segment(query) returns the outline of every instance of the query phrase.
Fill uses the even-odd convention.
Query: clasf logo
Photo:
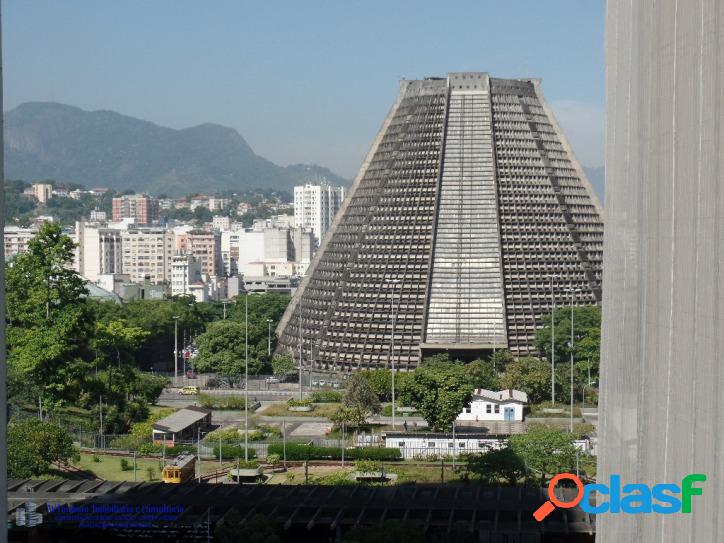
[[[644,484],[631,484],[621,485],[620,475],[611,475],[608,485],[600,483],[584,485],[577,476],[569,473],[563,473],[555,476],[550,482],[548,488],[549,499],[532,514],[539,523],[556,508],[572,508],[579,504],[585,512],[593,514],[652,514],[692,513],[692,496],[703,494],[702,488],[693,485],[697,482],[705,482],[707,479],[705,474],[689,474],[683,478],[680,486],[675,484],[657,484],[650,487]],[[575,498],[570,501],[561,501],[555,495],[555,487],[560,480],[570,480],[574,482],[578,490]],[[597,492],[598,504],[594,505],[590,503],[590,496],[593,491]]]

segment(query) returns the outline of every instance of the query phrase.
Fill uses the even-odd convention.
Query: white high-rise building
[[[174,237],[173,232],[162,228],[136,228],[122,232],[122,268],[124,273],[128,274],[133,282],[142,282],[147,278],[153,283],[169,282],[171,271],[171,266],[174,250]]]
[[[173,256],[171,276],[171,294],[175,296],[188,294],[192,294],[191,285],[203,284],[201,272],[201,264],[194,255],[186,253]]]
[[[92,282],[97,282],[101,274],[117,274],[122,272],[122,237],[121,230],[103,227],[96,224],[82,222],[76,222],[76,230],[75,230],[78,255],[76,269],[84,278]]]
[[[319,245],[325,233],[331,224],[335,215],[340,208],[345,195],[345,187],[337,187],[324,183],[316,184],[308,183],[303,186],[297,186],[294,190],[294,207],[295,227],[300,228],[312,228],[316,241]]]

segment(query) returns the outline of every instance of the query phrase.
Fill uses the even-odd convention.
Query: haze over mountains
[[[349,181],[320,166],[302,164],[281,167],[256,154],[236,130],[215,124],[205,124],[179,130],[159,126],[150,122],[104,110],[91,112],[59,103],[31,102],[22,104],[5,114],[5,165],[7,178],[24,180],[53,179],[63,182],[84,184],[89,187],[103,186],[119,190],[127,189],[171,196],[179,196],[194,192],[214,193],[228,190],[235,191],[257,188],[266,188],[290,190],[294,185],[324,177],[331,183],[348,185]]]
[[[5,114],[5,165],[7,178],[27,180],[52,179],[63,182],[84,184],[89,187],[104,186],[118,190],[132,189],[158,195],[180,196],[195,192],[211,193],[259,188],[291,190],[294,185],[324,177],[331,183],[349,185],[349,181],[321,166],[300,164],[282,167],[256,154],[239,133],[231,128],[209,123],[179,130],[159,126],[153,123],[105,110],[89,112],[73,106],[48,102],[29,102],[21,105]],[[599,197],[603,201],[604,167],[584,168]]]

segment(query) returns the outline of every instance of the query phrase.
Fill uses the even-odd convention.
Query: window
[[[486,404],[486,413],[489,414],[492,412],[492,408],[491,404]]]
[[[398,441],[398,445],[401,449],[402,448],[405,446],[405,442],[404,441],[400,441],[399,443]]]
[[[464,442],[459,442],[458,446],[460,447],[458,448],[464,448],[466,447],[466,443]]]
[[[428,442],[428,448],[433,448],[435,447],[435,443],[433,442]]]
[[[467,407],[465,407],[465,413],[466,413],[470,414],[471,412],[471,407],[469,406]]]
[[[480,441],[478,442],[478,446],[480,449],[484,449],[487,448],[485,442]]]
[[[500,413],[500,406],[496,404],[495,407],[495,413],[498,414]]]
[[[454,442],[449,442],[448,444],[448,448],[454,448]]]

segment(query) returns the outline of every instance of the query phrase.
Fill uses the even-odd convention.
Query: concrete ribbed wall
[[[707,474],[703,496],[694,496],[692,515],[599,515],[597,542],[711,543],[724,541],[724,304],[724,138],[722,120],[724,106],[724,2],[709,0],[609,0],[607,7],[606,52],[608,108],[605,245],[599,477],[604,483],[610,473],[621,473],[624,482],[679,483],[684,475],[694,472]]]

